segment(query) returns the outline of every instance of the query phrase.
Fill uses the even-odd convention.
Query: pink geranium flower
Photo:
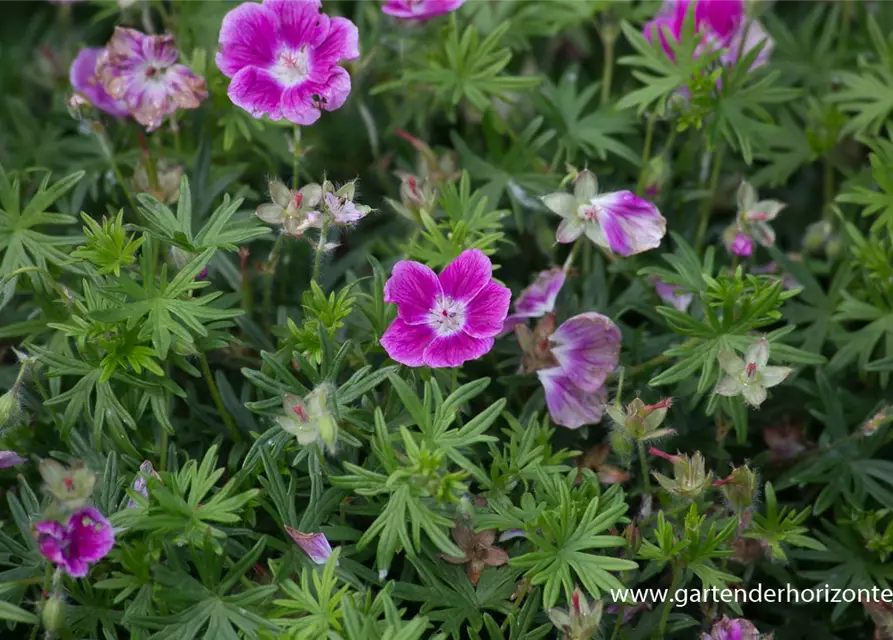
[[[515,329],[524,352],[524,370],[529,373],[535,371],[544,387],[547,406],[552,419],[556,424],[573,429],[602,420],[606,395],[605,382],[609,374],[616,368],[619,358],[621,334],[616,325],[606,316],[592,312],[571,317],[551,333],[551,316],[547,316],[533,334],[523,325]]]
[[[511,295],[510,290],[493,280],[491,262],[479,249],[464,251],[438,275],[425,265],[411,261],[398,262],[384,288],[384,300],[398,305],[398,315],[382,337],[381,343],[390,357],[406,366],[453,367],[481,357],[492,349],[495,337],[501,330],[508,311]]]
[[[556,238],[559,243],[571,243],[584,234],[597,245],[623,256],[633,255],[658,247],[666,231],[666,221],[654,204],[627,191],[598,194],[598,180],[590,171],[582,171],[576,179],[573,194],[562,192],[553,193],[543,197],[543,202],[549,209],[563,218],[557,230]]]
[[[230,11],[224,18],[219,37],[219,51],[216,57],[217,66],[231,81],[227,92],[233,103],[249,112],[255,118],[266,116],[273,120],[285,119],[298,125],[310,125],[317,121],[322,110],[333,111],[343,106],[351,90],[351,80],[347,71],[338,65],[341,61],[358,59],[359,55],[357,27],[350,21],[340,17],[331,18],[319,12],[321,5],[320,0],[265,0],[262,4],[247,2]]]
[[[114,99],[124,104],[136,121],[152,131],[160,126],[164,118],[179,109],[196,109],[208,94],[205,79],[197,75],[184,65],[177,63],[179,55],[172,35],[150,36],[133,29],[116,27],[113,36],[103,51],[99,54],[96,65],[96,73],[105,91]]]
[[[744,0],[697,0],[694,9],[695,30],[702,36],[699,49],[702,53],[722,49],[720,59],[724,65],[731,65],[765,41],[764,46],[754,63],[753,68],[766,64],[774,44],[758,20],[746,20]],[[680,39],[686,15],[693,0],[666,0],[658,15],[644,26],[644,35],[651,42],[656,36],[668,57],[673,58],[673,47]]]
[[[94,107],[117,117],[128,117],[130,113],[126,105],[121,101],[115,99],[107,93],[104,87],[100,84],[96,71],[97,61],[103,48],[85,48],[80,51],[70,67],[70,81],[75,92],[87,98]]]
[[[65,524],[55,521],[43,521],[34,525],[38,535],[38,543],[41,554],[73,577],[86,577],[90,566],[105,557],[114,545],[114,532],[108,520],[95,508],[87,507],[76,510]]]
[[[507,316],[501,334],[507,333],[519,324],[530,318],[538,318],[553,311],[557,297],[566,280],[566,274],[559,266],[541,272],[535,281],[525,289],[521,293],[514,303],[515,313]]]
[[[454,11],[464,4],[465,0],[387,0],[381,8],[384,13],[403,20],[416,21],[424,21]]]

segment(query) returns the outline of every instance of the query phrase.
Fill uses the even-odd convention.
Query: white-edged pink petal
[[[578,428],[587,424],[594,424],[600,422],[603,416],[605,400],[605,389],[601,388],[595,392],[586,392],[575,386],[560,366],[551,368],[539,370],[537,374],[544,388],[547,406],[553,422],[559,425],[572,429]]]
[[[550,338],[551,350],[561,368],[577,387],[585,391],[594,392],[602,387],[608,375],[616,368],[619,357],[621,338],[620,330],[610,319],[599,313],[591,312],[574,316],[560,325]]]
[[[267,68],[275,62],[276,50],[276,33],[277,25],[275,17],[271,12],[260,4],[249,2],[245,2],[224,15],[219,36],[220,51],[216,55],[217,66],[225,76],[232,78],[244,67],[252,66]]]
[[[565,271],[558,266],[551,269],[540,272],[536,280],[529,286],[523,290],[515,302],[515,310],[517,315],[528,317],[540,317],[553,311],[557,297],[566,279]]]
[[[666,232],[666,221],[654,204],[628,191],[620,191],[598,196],[593,203],[596,207],[597,219],[612,251],[622,256],[634,255],[658,247]]]

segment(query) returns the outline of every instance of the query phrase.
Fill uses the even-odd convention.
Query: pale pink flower
[[[61,568],[72,577],[86,577],[90,566],[105,557],[114,545],[115,535],[109,522],[96,508],[86,507],[75,511],[66,523],[55,521],[42,521],[35,525],[39,548],[42,555]]]
[[[666,303],[674,307],[681,312],[686,312],[692,301],[694,296],[690,293],[684,293],[680,287],[666,283],[658,277],[655,276],[652,280],[657,295]]]
[[[492,349],[495,337],[501,330],[509,307],[511,296],[510,290],[492,279],[492,263],[479,249],[471,249],[463,252],[438,275],[425,265],[411,261],[397,262],[384,288],[384,301],[397,304],[397,317],[381,338],[381,343],[390,357],[406,366],[453,367],[481,357]]]
[[[99,55],[103,52],[103,48],[83,48],[71,64],[69,76],[72,87],[76,93],[83,96],[96,108],[116,117],[126,117],[130,115],[130,111],[124,103],[111,97],[100,82],[96,72],[96,68]]]
[[[287,525],[284,528],[293,541],[306,553],[315,564],[321,565],[326,563],[332,554],[332,549],[330,544],[325,535],[321,533],[304,533]]]
[[[457,10],[466,0],[387,0],[381,8],[384,13],[403,20],[412,21],[424,21]]]
[[[99,55],[96,66],[96,73],[104,89],[113,99],[118,100],[126,106],[135,120],[151,131],[158,128],[165,117],[180,109],[196,109],[208,94],[205,79],[197,75],[184,65],[177,63],[179,55],[172,35],[150,36],[133,29],[116,27],[113,36],[105,48]]]
[[[553,311],[557,297],[566,280],[566,273],[559,267],[554,267],[548,270],[541,271],[535,281],[520,293],[514,304],[515,312],[507,317],[500,335],[507,333],[519,324],[530,318],[538,318]]]
[[[523,370],[527,373],[535,371],[545,390],[546,403],[554,423],[574,430],[586,424],[598,423],[602,418],[607,393],[605,387],[607,376],[616,368],[619,358],[621,334],[616,325],[606,316],[592,312],[574,316],[559,326],[553,333],[549,334],[549,315],[532,335],[526,326],[517,326],[516,331],[525,352]]]
[[[349,20],[341,17],[332,18],[320,12],[320,0],[265,0],[262,4],[247,2],[230,11],[224,18],[219,37],[219,50],[215,61],[224,75],[232,79],[227,92],[233,103],[249,112],[255,118],[266,116],[272,120],[285,119],[298,125],[309,125],[317,122],[322,110],[334,111],[344,104],[351,90],[351,76],[338,63],[359,58],[357,27]]]
[[[556,192],[543,197],[543,202],[549,209],[563,218],[555,236],[559,243],[571,243],[584,234],[597,245],[623,256],[633,255],[658,247],[666,231],[666,221],[654,204],[628,191],[621,191],[603,194],[598,194],[598,181],[590,171],[581,171],[575,182],[574,193]]]

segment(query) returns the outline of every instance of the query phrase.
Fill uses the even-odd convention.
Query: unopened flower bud
[[[640,528],[634,523],[627,525],[623,532],[622,537],[626,540],[628,547],[631,552],[636,553],[641,545],[642,537],[642,533]]]
[[[161,159],[156,166],[156,184],[151,183],[147,166],[143,163],[137,166],[134,172],[133,179],[134,186],[137,191],[147,193],[165,204],[175,204],[179,198],[181,180],[183,173],[183,167]]]
[[[715,481],[714,486],[720,487],[721,491],[734,512],[741,514],[752,507],[758,487],[758,477],[746,464],[744,466],[733,469],[726,479]]]
[[[705,459],[699,451],[690,456],[682,454],[672,455],[652,447],[648,450],[652,454],[670,461],[673,465],[674,477],[671,479],[657,472],[652,472],[655,478],[666,491],[687,499],[694,499],[703,493],[710,485],[713,475],[705,470]]]
[[[810,253],[818,253],[824,248],[830,238],[833,231],[832,225],[830,221],[823,220],[808,225],[802,241],[803,248]]]
[[[93,492],[97,478],[96,474],[86,468],[85,464],[81,461],[75,462],[69,469],[53,459],[45,459],[40,462],[39,470],[45,484],[45,488],[55,499],[64,510],[74,510],[86,505]]]
[[[657,403],[647,406],[640,398],[636,398],[623,409],[615,405],[609,405],[606,409],[618,429],[622,430],[628,438],[634,441],[643,441],[655,440],[675,432],[671,429],[659,429],[665,418],[668,410],[672,405],[672,399],[666,398]]]
[[[669,181],[671,174],[671,168],[663,154],[652,157],[643,171],[643,182],[645,191],[644,195],[652,199],[656,199],[660,197]]]
[[[843,247],[843,243],[840,237],[835,235],[827,241],[825,248],[825,254],[828,259],[832,261],[836,260],[838,258]]]
[[[614,430],[610,436],[610,441],[611,447],[615,454],[623,460],[626,460],[630,458],[634,452],[635,443],[626,436],[622,431]]]
[[[54,634],[59,632],[66,628],[68,607],[62,596],[58,594],[54,594],[42,604],[41,619],[44,628],[49,632]]]
[[[549,617],[554,626],[561,631],[565,640],[588,640],[592,638],[599,628],[603,611],[603,601],[596,601],[590,604],[578,588],[572,592],[568,610],[554,608],[547,611]]]
[[[20,409],[17,387],[16,386],[4,393],[0,398],[0,429],[4,428],[13,421],[18,414]]]

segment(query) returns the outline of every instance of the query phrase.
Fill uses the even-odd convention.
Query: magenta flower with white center
[[[566,280],[566,273],[558,266],[551,269],[540,272],[536,280],[520,293],[514,304],[515,312],[507,317],[500,335],[508,333],[517,325],[530,318],[538,318],[553,311],[557,297]]]
[[[262,4],[247,2],[230,11],[224,18],[219,37],[219,51],[216,57],[217,66],[231,81],[227,93],[234,104],[249,112],[255,118],[266,116],[272,120],[287,120],[298,125],[311,125],[319,119],[322,110],[334,111],[344,104],[351,90],[350,74],[338,64],[359,58],[357,27],[349,20],[341,17],[332,18],[320,12],[320,0],[265,0]]]
[[[118,100],[126,106],[135,120],[152,132],[161,125],[164,118],[180,109],[196,109],[208,94],[205,79],[194,73],[185,65],[177,63],[179,55],[172,35],[152,36],[133,29],[116,27],[113,35],[106,47],[99,55],[96,65],[96,73],[104,89],[113,99]]]
[[[382,7],[382,11],[386,14],[406,21],[425,21],[456,10],[464,4],[465,0],[387,0]]]
[[[681,312],[685,313],[693,300],[693,294],[689,293],[683,293],[681,288],[675,285],[668,284],[656,276],[652,280],[657,295],[666,303],[674,307]]]
[[[511,296],[510,290],[492,279],[492,263],[479,249],[465,250],[438,275],[425,265],[411,261],[397,262],[384,288],[384,301],[397,304],[398,314],[381,339],[381,344],[392,359],[411,367],[428,366],[434,368],[461,366],[466,361],[480,358],[492,349],[495,336],[501,331],[509,308]]]
[[[756,68],[768,62],[774,43],[759,21],[746,19],[744,2],[740,0],[697,0],[694,10],[695,30],[702,36],[695,56],[721,49],[720,60],[724,65],[733,65],[742,57],[764,43],[751,68]],[[673,45],[679,42],[687,12],[692,4],[691,0],[666,0],[659,14],[644,26],[643,33],[650,42],[658,38],[665,53],[670,58],[674,58]]]
[[[96,72],[97,61],[103,48],[84,48],[78,54],[72,63],[69,74],[71,84],[75,92],[87,98],[94,107],[115,117],[126,117],[130,115],[130,111],[124,103],[110,96],[100,82]]]
[[[35,525],[39,549],[42,555],[61,568],[72,577],[78,578],[87,576],[90,565],[97,563],[108,554],[114,545],[115,535],[109,521],[94,507],[85,507],[75,511],[66,523],[55,521],[42,521]]]
[[[666,221],[654,204],[628,191],[621,191],[603,194],[598,194],[598,181],[590,171],[581,171],[576,180],[573,194],[558,192],[543,197],[543,202],[549,209],[563,218],[555,236],[559,243],[571,243],[584,234],[597,245],[623,256],[633,255],[658,247],[666,231]]]
[[[315,564],[321,565],[326,563],[332,554],[332,549],[329,542],[324,534],[320,533],[304,533],[287,525],[284,528],[293,541],[306,553]]]
[[[27,461],[26,459],[18,455],[16,452],[8,450],[2,450],[0,453],[0,469],[9,468]]]
[[[592,312],[574,316],[562,324],[550,335],[539,327],[533,340],[523,340],[523,330],[519,337],[525,350],[524,371],[529,372],[535,371],[544,387],[547,407],[554,423],[574,430],[586,424],[596,424],[602,419],[606,396],[605,382],[609,374],[615,370],[619,359],[621,332],[607,316]]]

